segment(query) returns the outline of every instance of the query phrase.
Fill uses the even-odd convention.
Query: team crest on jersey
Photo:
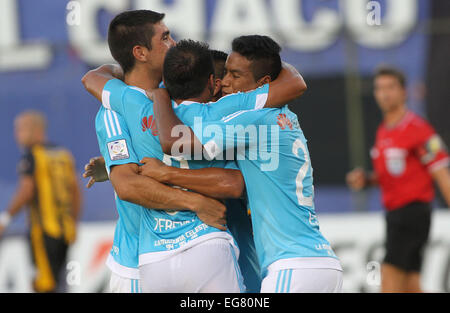
[[[158,136],[158,134],[154,117],[152,115],[148,117],[144,117],[142,120],[141,127],[142,125],[142,131],[145,132],[148,130],[150,130],[153,136]]]
[[[386,162],[386,166],[389,173],[393,176],[401,176],[404,172],[406,168],[406,163],[407,151],[403,149],[395,148],[389,148],[384,151]]]
[[[111,161],[115,161],[119,160],[128,159],[129,158],[129,154],[127,145],[126,140],[122,139],[111,142],[108,143],[108,149]]]
[[[293,126],[292,123],[286,115],[287,114],[280,113],[277,118],[278,122],[277,123],[283,131],[287,127],[289,127],[290,130],[293,130]]]

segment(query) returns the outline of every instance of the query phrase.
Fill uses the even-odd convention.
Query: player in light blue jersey
[[[138,249],[139,230],[142,207],[132,203],[123,201],[115,195],[115,202],[118,212],[119,217],[117,221],[114,237],[113,246],[109,255],[106,263],[112,274],[110,285],[111,292],[139,292]],[[126,164],[138,164],[139,160],[136,155],[131,145],[131,141],[126,124],[121,117],[114,112],[107,110],[102,107],[97,114],[95,124],[100,151],[105,161],[105,165],[109,172],[111,167]]]
[[[192,128],[202,143],[208,157],[216,157],[236,159],[244,177],[251,209],[256,248],[264,279],[262,285],[261,292],[340,292],[342,285],[342,268],[329,243],[320,232],[313,201],[313,188],[312,169],[305,138],[300,128],[296,115],[286,107],[279,109],[241,110],[215,121],[204,119]],[[259,62],[272,63],[279,59],[279,52],[266,54],[262,53],[274,42],[259,36],[244,36],[233,41],[233,51],[226,63],[227,74],[223,82],[223,92],[227,93],[225,87],[232,92],[254,88],[264,82],[264,77],[269,76],[270,81],[274,75],[257,73],[265,66]],[[180,124],[164,97],[159,95],[162,91],[154,94],[158,125],[162,144],[170,150],[175,142],[185,147],[197,144],[188,136],[168,136],[175,127],[179,130],[188,133]],[[266,107],[268,102],[280,100],[271,85],[263,86],[256,91]],[[239,101],[240,94],[226,96],[224,101]]]
[[[138,238],[143,207],[164,210],[191,210],[196,212],[206,220],[215,222],[219,227],[226,222],[222,218],[225,207],[218,201],[193,193],[168,187],[148,177],[139,175],[138,160],[134,151],[128,129],[121,116],[112,111],[101,108],[97,115],[96,122],[96,127],[99,145],[113,185],[117,193],[116,200],[119,217],[114,238],[114,245],[107,263],[113,273],[110,284],[112,292],[139,292],[141,288],[138,280],[140,276],[137,269],[138,263]],[[112,53],[122,65],[126,77],[130,80],[145,80],[145,86],[156,88],[161,80],[161,76],[142,75],[143,70],[157,72],[158,65],[161,73],[163,57],[168,48],[174,44],[167,29],[162,21],[163,14],[145,10],[125,12],[116,16],[110,25],[108,39]],[[125,34],[130,37],[126,45],[123,41],[123,31],[127,28],[132,29]],[[152,58],[152,64],[146,61]],[[86,83],[86,75],[82,81]],[[91,179],[89,186],[93,184]]]

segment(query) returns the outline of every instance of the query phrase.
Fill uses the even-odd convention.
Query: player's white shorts
[[[342,289],[343,278],[342,271],[335,269],[305,268],[303,269],[286,269],[274,271],[269,271],[267,276],[263,280],[261,286],[261,293],[340,293]]]
[[[140,273],[142,292],[163,293],[237,293],[244,292],[245,288],[242,277],[234,250],[229,241],[221,238],[214,238],[201,243],[161,261],[142,265],[140,268]]]
[[[112,272],[111,274],[110,285],[110,292],[113,293],[140,293],[142,292],[140,284],[140,280],[136,279],[125,278],[118,275]]]

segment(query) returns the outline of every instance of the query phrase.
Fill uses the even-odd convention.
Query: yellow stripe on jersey
[[[36,266],[36,272],[33,283],[34,288],[36,292],[49,292],[54,290],[56,284],[50,265],[45,246],[44,241],[42,230],[38,223],[34,223],[31,227],[31,241],[32,251]],[[32,220],[37,218],[33,212],[32,210]]]
[[[59,148],[49,148],[40,145],[33,147],[32,152],[34,158],[35,168],[34,176],[37,192],[36,210],[39,216],[39,221],[42,227],[43,232],[54,238],[65,238],[67,243],[71,243],[75,238],[75,224],[72,213],[73,201],[72,187],[76,182],[76,176],[73,159],[70,153],[66,150]]]

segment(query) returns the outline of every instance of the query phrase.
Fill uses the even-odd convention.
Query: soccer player
[[[197,212],[200,217],[218,227],[225,222],[220,220],[224,213],[225,207],[217,201],[194,193],[168,187],[138,173],[139,160],[132,146],[129,130],[121,115],[101,107],[96,118],[96,129],[100,149],[109,172],[111,181],[117,194],[116,201],[119,217],[115,231],[113,247],[107,261],[107,265],[112,272],[110,286],[112,292],[140,292],[138,264],[139,232],[142,212],[144,208],[165,209],[189,209]],[[175,44],[167,28],[163,22],[164,14],[143,10],[125,12],[118,15],[111,21],[108,33],[108,42],[113,57],[120,63],[125,74],[125,81],[147,88],[156,87],[161,80],[162,64],[166,50]],[[89,80],[89,74],[82,81]]]
[[[300,128],[296,115],[285,106],[280,109],[267,109],[267,107],[281,106],[290,101],[285,97],[289,89],[282,80],[280,48],[270,37],[254,35],[236,38],[232,45],[233,51],[226,61],[226,75],[222,82],[223,86],[223,94],[230,93],[213,105],[229,106],[250,95],[255,96],[256,106],[242,109],[215,121],[211,115],[191,127],[202,144],[209,157],[235,157],[237,148],[237,163],[244,177],[250,206],[256,248],[262,272],[262,292],[340,292],[342,284],[342,269],[339,261],[327,241],[320,232],[313,201],[312,169],[305,138]],[[175,114],[163,90],[153,92],[156,119],[161,143],[166,152],[176,150],[182,144],[183,151],[195,148],[196,140],[185,135],[190,131],[185,129]],[[176,72],[167,61],[172,52],[171,48],[166,58],[164,73],[164,82],[173,97],[172,89],[181,88],[183,81],[175,75],[170,74]],[[250,90],[259,86],[254,92],[231,94],[233,92]],[[177,132],[182,132],[184,136],[176,136]],[[240,127],[242,132],[236,131]]]
[[[377,131],[375,144],[370,153],[373,163],[374,173],[368,173],[359,168],[354,170],[347,175],[347,183],[354,190],[360,190],[368,186],[379,185],[381,189],[383,203],[386,209],[386,253],[382,269],[382,292],[421,292],[420,281],[420,274],[423,257],[423,252],[429,235],[431,219],[431,202],[434,197],[433,181],[436,182],[450,208],[450,189],[449,156],[443,143],[430,124],[415,114],[408,110],[406,103],[407,96],[405,76],[395,68],[383,67],[376,72],[374,82],[374,95],[383,115],[383,121]]]
[[[25,206],[30,206],[29,219],[30,225],[29,236],[32,254],[32,259],[36,269],[33,285],[33,289],[37,292],[62,292],[65,288],[64,270],[69,246],[74,242],[76,234],[76,224],[80,215],[81,199],[73,157],[67,149],[53,144],[48,143],[46,133],[47,123],[44,115],[37,111],[27,111],[20,114],[16,119],[14,124],[16,141],[25,152],[18,166],[20,177],[19,186],[7,210],[0,215],[0,235],[6,228],[13,217]]]

